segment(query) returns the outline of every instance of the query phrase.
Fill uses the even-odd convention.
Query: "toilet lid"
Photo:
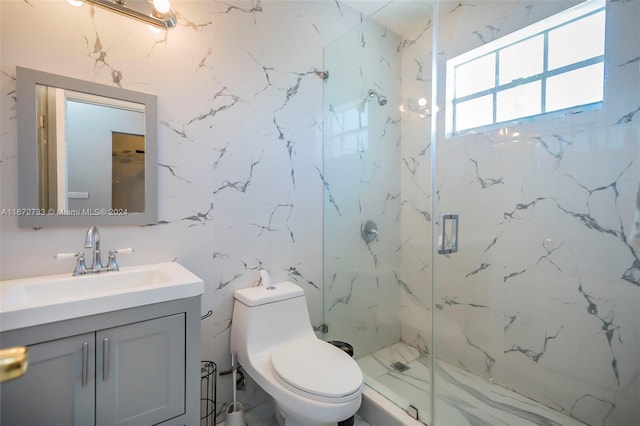
[[[274,373],[284,382],[299,391],[327,398],[338,398],[350,395],[360,390],[363,386],[363,376],[358,364],[343,351],[319,339],[312,338],[299,340],[278,347],[271,353],[271,362]]]

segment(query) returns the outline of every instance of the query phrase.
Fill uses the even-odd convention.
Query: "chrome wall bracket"
[[[323,80],[327,80],[329,77],[329,73],[328,71],[324,71],[314,70],[315,74],[321,78]]]

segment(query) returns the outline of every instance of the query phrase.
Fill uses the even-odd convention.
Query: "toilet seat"
[[[353,399],[353,395],[359,395],[364,385],[362,372],[356,362],[341,350],[321,340],[313,338],[299,340],[279,346],[271,352],[271,366],[275,377],[283,386],[296,393],[316,400],[330,402],[341,402]]]

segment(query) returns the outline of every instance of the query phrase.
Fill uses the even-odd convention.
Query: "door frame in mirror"
[[[145,225],[157,223],[157,96],[58,75],[17,66],[16,72],[17,86],[18,165],[18,206],[16,210],[19,227],[70,226],[106,225]],[[88,214],[68,214],[62,213],[45,214],[38,204],[38,126],[36,84],[86,93],[143,104],[145,109],[145,212],[123,214],[117,211],[110,211],[109,206],[104,209],[94,209]]]

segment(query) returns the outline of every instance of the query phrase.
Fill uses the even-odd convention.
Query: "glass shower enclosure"
[[[324,89],[324,311],[327,339],[351,342],[368,386],[426,424],[449,426],[478,425],[640,425],[640,194],[640,3],[635,1],[437,2],[393,0],[373,13],[363,11],[363,22],[325,48],[325,67],[330,73]],[[346,2],[357,9],[360,2]]]

